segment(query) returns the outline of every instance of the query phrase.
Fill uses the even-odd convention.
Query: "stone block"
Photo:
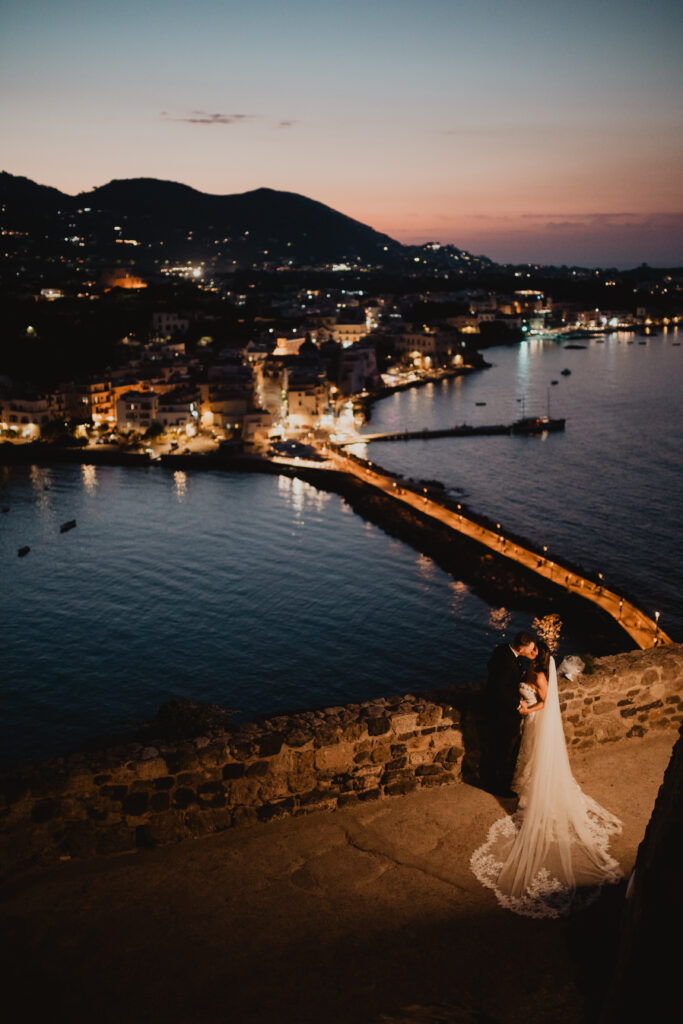
[[[173,794],[173,800],[174,806],[180,809],[186,809],[197,802],[197,796],[194,790],[188,787],[178,787]]]
[[[128,792],[128,786],[124,785],[117,785],[107,784],[100,788],[100,794],[101,796],[113,801],[118,802],[122,801]]]
[[[442,717],[442,708],[436,705],[429,705],[422,709],[419,713],[417,722],[418,726],[426,727],[436,726],[440,721]]]
[[[309,730],[299,729],[294,729],[286,733],[285,742],[288,747],[292,749],[299,749],[309,744],[313,745],[313,732]]]
[[[339,798],[336,794],[324,790],[314,789],[300,796],[297,801],[297,806],[303,809],[310,811],[328,809],[332,809],[337,806]]]
[[[277,732],[268,733],[261,737],[259,745],[258,753],[261,758],[275,755],[279,753],[282,748],[284,739],[281,733]]]
[[[226,790],[222,782],[212,781],[200,784],[197,791],[199,801],[201,806],[220,807],[224,806],[226,801]]]
[[[427,748],[428,749],[410,751],[408,755],[408,763],[411,765],[416,766],[434,762],[433,761],[433,751]]]
[[[400,781],[389,784],[384,787],[384,791],[386,795],[393,796],[404,795],[418,788],[418,782],[413,778]]]
[[[265,803],[289,796],[293,792],[300,792],[303,784],[296,788],[290,787],[290,778],[285,775],[275,775],[271,774],[262,779],[258,791],[258,796],[261,802]],[[315,776],[307,776],[305,781],[307,781]]]
[[[594,714],[599,716],[610,712],[616,711],[617,707],[617,703],[610,701],[605,701],[598,704],[594,705]]]
[[[232,821],[234,826],[241,826],[250,825],[258,821],[256,808],[244,806],[237,806],[232,808]]]
[[[366,726],[364,723],[356,721],[357,722],[350,722],[343,727],[342,734],[343,740],[347,742],[354,742],[365,736],[367,731]]]
[[[391,720],[386,716],[379,715],[368,718],[367,723],[368,734],[371,736],[378,736],[383,735],[389,732],[391,727]]]
[[[149,803],[149,795],[145,792],[134,792],[126,796],[123,801],[122,807],[122,811],[125,816],[132,817],[139,817],[143,815],[148,811]]]
[[[166,811],[170,806],[170,794],[165,791],[154,792],[150,797],[150,810],[153,812],[157,812]]]
[[[413,712],[407,713],[397,712],[392,715],[391,723],[393,732],[398,735],[411,732],[416,729],[418,717],[417,713]]]
[[[354,760],[354,747],[352,743],[345,742],[329,747],[322,747],[315,751],[314,762],[314,767],[319,770],[328,770],[335,771],[349,767]]]
[[[231,806],[251,806],[259,802],[258,793],[259,793],[260,783],[258,779],[248,779],[247,777],[229,782],[228,788],[228,801]]]
[[[232,762],[223,766],[222,772],[222,776],[224,780],[238,779],[245,775],[245,766],[243,762]]]
[[[379,788],[375,788],[362,791],[357,794],[359,800],[364,802],[376,800],[380,798],[381,792]]]
[[[381,764],[391,759],[391,745],[387,743],[383,743],[376,745],[372,753],[371,758],[372,762],[376,764]]]
[[[288,798],[258,807],[256,814],[259,821],[269,821],[286,816],[289,813],[294,809],[295,803],[293,796]]]
[[[386,786],[399,782],[403,782],[414,777],[414,772],[410,769],[403,769],[401,770],[394,770],[384,772],[381,777],[381,783]]]
[[[423,776],[420,779],[420,785],[423,787],[429,787],[449,783],[454,781],[454,777],[452,773],[442,773],[444,774]]]
[[[637,707],[635,710],[638,712],[642,712],[649,711],[652,709],[659,708],[663,706],[663,701],[660,699],[658,699]]]

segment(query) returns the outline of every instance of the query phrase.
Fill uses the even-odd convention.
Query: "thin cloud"
[[[194,110],[188,116],[182,117],[171,117],[165,112],[161,112],[161,117],[175,122],[182,123],[202,125],[215,125],[230,126],[244,123],[258,118],[260,115],[237,113],[211,113],[200,110]]]
[[[554,229],[558,228],[565,229],[595,227],[603,229],[612,228],[636,228],[660,224],[665,225],[680,222],[683,218],[683,214],[677,211],[669,212],[638,213],[630,212],[598,212],[579,214],[566,213],[554,214],[527,213],[520,216],[520,220],[532,221],[542,226]]]
[[[289,128],[301,122],[296,119],[291,119],[289,120],[282,120],[278,122],[277,127],[280,128]]]

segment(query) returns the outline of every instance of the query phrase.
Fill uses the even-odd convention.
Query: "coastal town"
[[[58,313],[83,303],[114,307],[118,320],[124,323],[127,311],[134,327],[111,347],[112,365],[65,380],[55,375],[42,386],[12,373],[0,376],[0,431],[4,443],[41,442],[75,446],[114,445],[129,451],[180,451],[262,449],[273,442],[301,438],[348,442],[357,436],[357,425],[367,419],[371,401],[397,390],[486,367],[480,350],[492,344],[559,336],[569,344],[617,330],[643,335],[679,324],[680,314],[663,315],[648,307],[595,309],[579,302],[556,301],[547,293],[527,287],[504,293],[481,287],[450,290],[371,292],[355,287],[319,286],[260,288],[250,283],[243,293],[225,287],[219,297],[215,281],[204,282],[202,267],[175,267],[185,286],[180,304],[166,293],[157,309],[146,295],[146,282],[127,273],[109,276],[103,289],[82,295],[49,286],[22,298],[25,342],[28,348]]]

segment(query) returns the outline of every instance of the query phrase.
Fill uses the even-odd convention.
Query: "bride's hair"
[[[538,673],[543,673],[547,677],[548,675],[550,659],[550,649],[542,640],[537,641],[538,653],[537,655],[531,664],[533,669]]]

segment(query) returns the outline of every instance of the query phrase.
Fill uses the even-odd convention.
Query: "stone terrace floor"
[[[462,782],[383,801],[233,830],[179,845],[85,862],[66,862],[5,884],[0,893],[6,948],[1,957],[18,1000],[15,1020],[103,1024],[272,1024],[352,1024],[474,1022],[574,1024],[595,1019],[592,1010],[605,979],[594,965],[605,965],[617,931],[624,884],[608,889],[596,905],[568,920],[531,920],[503,911],[469,872],[468,858],[502,810],[499,800]],[[621,817],[626,827],[612,848],[626,873],[630,871],[676,738],[671,734],[599,747],[573,759],[575,776],[587,792]]]

